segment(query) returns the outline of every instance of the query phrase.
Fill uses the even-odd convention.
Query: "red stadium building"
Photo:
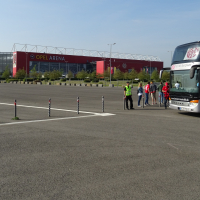
[[[78,71],[84,70],[90,72],[96,70],[96,73],[101,74],[106,70],[110,70],[110,52],[104,52],[95,51],[77,50],[73,49],[73,55],[69,55],[68,49],[64,49],[65,51],[58,50],[58,48],[54,48],[56,53],[52,54],[47,50],[51,47],[45,48],[46,52],[42,53],[37,51],[37,46],[35,46],[36,52],[33,51],[28,53],[27,49],[24,51],[15,51],[13,54],[13,77],[19,69],[23,69],[27,71],[27,75],[35,66],[36,71],[44,73],[45,71],[62,70],[64,75],[68,74],[69,69],[73,74],[77,74]],[[111,64],[111,73],[114,73],[118,69],[123,72],[130,72],[133,68],[137,71],[146,70],[149,74],[155,70],[160,71],[163,67],[163,62],[161,62],[159,58],[152,56],[142,56],[127,54],[112,53]],[[81,52],[78,56],[77,51]]]

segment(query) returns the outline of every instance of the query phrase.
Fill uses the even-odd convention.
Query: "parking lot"
[[[51,199],[92,199],[137,199],[179,200],[188,199],[199,199],[200,193],[200,114],[180,112],[155,105],[142,108],[137,108],[137,99],[136,88],[132,89],[134,106],[135,110],[123,110],[123,88],[107,88],[43,85],[0,84],[0,199],[4,200]],[[17,99],[17,115],[20,120],[11,120],[14,116],[14,99]],[[48,103],[51,97],[51,118],[48,117]],[[80,97],[80,114],[77,114],[77,97]],[[105,99],[105,112],[102,114],[102,95]]]

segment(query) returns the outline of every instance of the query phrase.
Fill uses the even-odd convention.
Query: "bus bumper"
[[[199,104],[197,103],[198,104],[193,104],[186,106],[177,105],[170,103],[170,100],[169,103],[169,108],[181,111],[193,112],[198,113],[200,109],[199,108]]]

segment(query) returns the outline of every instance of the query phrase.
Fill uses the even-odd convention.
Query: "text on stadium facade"
[[[36,55],[36,59],[41,60],[47,60],[45,61],[49,60],[60,61],[65,61],[65,58],[61,56],[49,56],[49,59],[47,55]]]

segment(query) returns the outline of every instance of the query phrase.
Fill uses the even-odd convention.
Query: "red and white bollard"
[[[14,103],[15,109],[15,119],[17,116],[17,110],[16,103],[17,101],[15,99]]]
[[[77,114],[79,114],[79,97],[77,97]]]

